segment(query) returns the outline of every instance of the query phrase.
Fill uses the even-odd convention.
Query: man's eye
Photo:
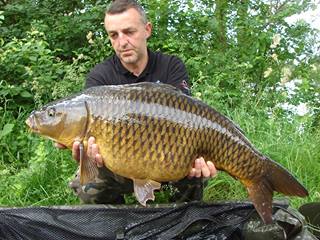
[[[126,33],[127,35],[131,35],[134,34],[134,31],[127,31]]]
[[[117,36],[117,34],[109,34],[109,36],[111,39],[115,39]]]

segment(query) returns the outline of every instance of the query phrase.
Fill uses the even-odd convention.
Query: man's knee
[[[79,197],[82,203],[89,204],[120,204],[124,203],[123,193],[132,192],[132,184],[130,180],[123,178],[119,176],[115,175],[108,170],[104,168],[99,168],[99,174],[94,181],[88,183],[82,186],[80,183],[79,170],[75,177],[69,184],[70,188],[72,188],[77,196]]]

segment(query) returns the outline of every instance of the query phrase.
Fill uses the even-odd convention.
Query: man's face
[[[106,15],[104,21],[105,27],[110,39],[112,45],[117,55],[124,64],[136,64],[144,57],[146,57],[147,51],[147,40],[151,33],[152,28],[151,23],[144,24],[140,15],[137,10],[131,8],[124,12],[119,14]]]

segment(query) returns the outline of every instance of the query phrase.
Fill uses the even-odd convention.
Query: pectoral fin
[[[83,185],[87,184],[89,182],[93,182],[98,175],[98,168],[96,163],[94,159],[87,157],[85,157],[85,150],[82,142],[79,146],[80,156],[80,184]]]
[[[141,204],[144,206],[146,206],[146,202],[149,200],[154,200],[155,198],[154,194],[154,190],[160,189],[161,185],[161,184],[155,181],[151,180],[149,180],[133,179],[134,185],[134,191],[136,198],[139,202]]]

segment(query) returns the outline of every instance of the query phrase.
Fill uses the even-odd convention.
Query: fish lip
[[[31,116],[27,118],[25,122],[28,126],[31,131],[37,133],[39,133],[39,129],[37,128],[35,119],[34,115],[31,115]]]

